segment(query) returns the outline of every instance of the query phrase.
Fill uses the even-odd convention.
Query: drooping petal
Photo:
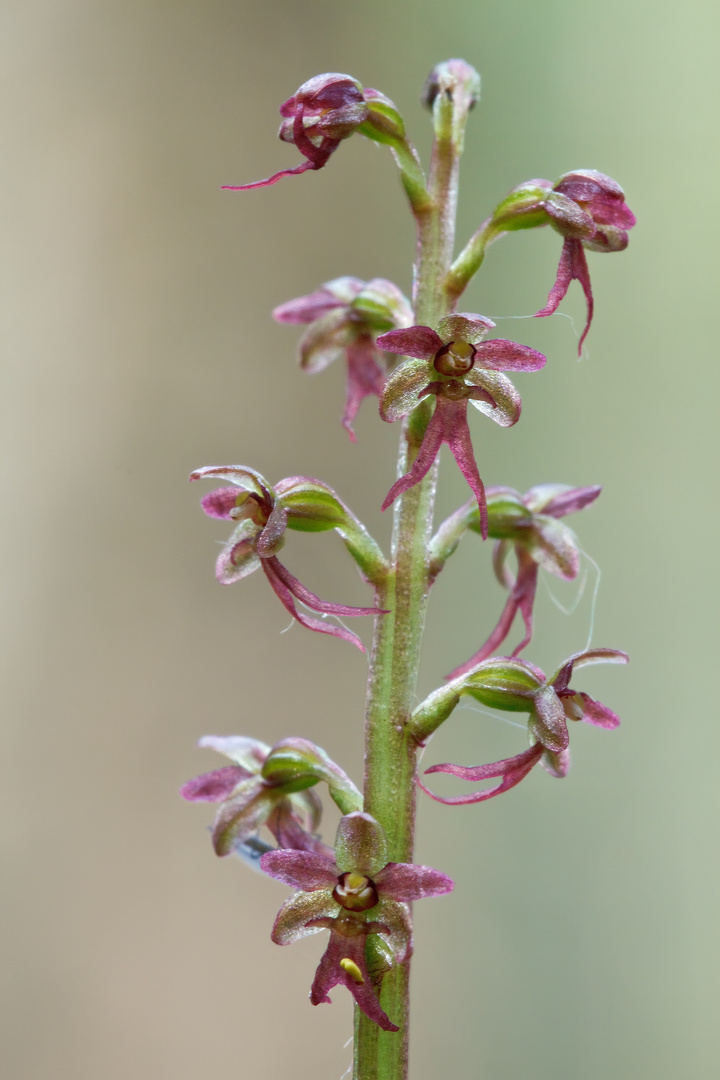
[[[467,481],[477,500],[480,517],[481,534],[483,539],[487,539],[488,533],[487,507],[484,487],[475,459],[467,418],[467,401],[452,401],[445,398],[438,397],[435,416],[442,412],[444,425],[444,440],[448,445],[460,470]]]
[[[534,699],[534,707],[530,719],[530,729],[535,738],[546,748],[553,751],[559,751],[567,748],[569,739],[565,712],[561,702],[552,685],[548,684],[537,692]]]
[[[501,783],[493,788],[482,790],[465,796],[441,797],[432,792],[418,779],[419,786],[436,801],[449,805],[463,805],[485,801],[517,785],[531,770],[541,757],[544,749],[541,744],[537,743],[523,753],[502,761],[475,767],[465,767],[448,764],[432,766],[426,773],[443,772],[464,779],[475,781],[501,776]]]
[[[389,863],[373,878],[381,899],[386,897],[394,901],[410,902],[427,897],[448,894],[455,886],[451,878],[437,870],[423,865],[402,863]],[[373,913],[374,917],[381,919],[381,915]]]
[[[333,860],[305,851],[278,850],[269,852],[262,857],[261,866],[265,873],[297,889],[309,892],[324,888],[334,889],[338,882],[338,869]]]
[[[231,511],[238,509],[238,499],[248,498],[236,487],[224,487],[213,491],[205,495],[201,500],[202,509],[209,516],[217,519],[232,520]]]
[[[311,593],[300,586],[300,583],[279,562],[275,556],[259,561],[271,586],[285,608],[302,625],[314,631],[338,637],[353,644],[364,653],[365,649],[360,639],[350,631],[341,626],[325,622],[311,617],[296,608],[294,598],[300,599],[303,603],[307,603],[305,597],[311,598],[313,610],[327,610],[327,606],[339,609],[341,605],[326,605]],[[372,609],[349,609],[328,612],[332,614],[378,614]],[[302,596],[295,589],[299,587],[302,591]],[[288,580],[293,587],[288,586]]]
[[[385,382],[380,402],[380,415],[383,420],[391,423],[406,415],[417,406],[433,374],[426,360],[411,359],[403,362],[391,373]]]
[[[202,748],[210,748],[222,754],[244,768],[250,773],[255,773],[259,772],[270,750],[270,746],[259,740],[243,736],[226,736],[206,735],[199,740],[198,746]]]
[[[273,185],[282,178],[286,176],[298,175],[306,171],[320,168],[322,165],[306,160],[294,168],[281,170],[266,179],[242,185],[221,185],[221,190],[229,190],[238,191],[249,190]],[[327,158],[322,164],[325,164]]]
[[[513,426],[519,419],[521,412],[521,397],[509,378],[501,373],[488,370],[476,366],[464,376],[464,381],[481,390],[493,400],[491,402],[483,397],[476,398],[471,396],[470,401],[477,409],[503,427]]]
[[[310,893],[301,892],[293,894],[280,908],[271,933],[271,938],[274,943],[280,945],[289,945],[302,938],[319,932],[327,927],[322,925],[318,925],[316,921],[335,917],[341,910],[340,906],[332,897],[330,890],[317,890]],[[263,855],[261,861],[265,859],[267,855]]]
[[[280,848],[314,853],[332,861],[333,851],[313,832],[307,830],[296,816],[292,809],[291,796],[283,799],[278,802],[270,814],[265,824],[276,840]]]
[[[363,335],[349,345],[346,350],[348,368],[347,375],[346,403],[342,419],[342,424],[352,441],[357,441],[353,428],[353,422],[365,397],[376,395],[379,399],[383,391],[386,375],[379,362],[377,352],[369,335]]]
[[[500,371],[526,371],[531,372],[540,370],[546,365],[546,357],[541,353],[529,347],[505,339],[495,339],[483,343],[478,346],[475,360],[475,365],[491,370]]]
[[[242,780],[248,779],[251,774],[248,770],[237,765],[230,765],[201,775],[185,783],[180,789],[180,793],[183,798],[189,801],[219,802],[228,798]]]
[[[382,1009],[373,989],[365,958],[366,933],[364,926],[356,936],[347,936],[332,929],[327,949],[320,961],[311,989],[311,1002],[315,1005],[322,1003],[330,1003],[329,991],[338,984],[344,985],[350,992],[361,1010],[384,1030],[391,1031],[400,1030],[389,1019]]]
[[[392,330],[378,337],[377,341],[379,348],[391,353],[427,360],[432,359],[445,342],[432,328],[422,325],[416,325],[411,327]]]
[[[582,354],[582,347],[590,327],[593,315],[594,304],[589,272],[582,242],[577,239],[565,239],[557,272],[556,280],[549,294],[545,307],[535,313],[535,317],[543,317],[554,313],[567,292],[572,279],[578,280],[583,288],[587,305],[587,321],[578,345],[578,355]]]
[[[444,439],[445,432],[443,416],[437,405],[430,420],[417,455],[411,469],[394,483],[384,500],[381,509],[386,510],[398,496],[422,480],[431,468],[436,458]],[[388,384],[393,376],[391,375]]]

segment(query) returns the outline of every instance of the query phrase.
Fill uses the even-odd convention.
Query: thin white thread
[[[579,341],[579,335],[576,329],[574,317],[564,312],[553,312],[550,317],[559,317],[567,319],[570,323],[572,332],[576,340]],[[521,316],[517,315],[511,316],[506,316],[492,315],[487,317],[497,321],[520,320],[535,318],[535,315],[529,315]],[[582,354],[577,356],[577,362],[579,362],[585,357],[590,360],[590,353],[584,345]]]
[[[578,547],[581,556],[591,565],[595,572],[595,582],[591,602],[589,632],[585,652],[589,649],[593,637],[596,609],[602,574],[600,567],[583,549]],[[547,577],[543,574],[543,581],[548,595],[557,608],[564,614],[568,616],[575,612],[584,594],[588,578],[588,568],[585,567],[582,574],[578,591],[574,600],[568,607],[564,606],[551,590]]]
[[[467,711],[486,716],[499,722],[524,730],[526,729],[526,724],[515,722],[504,716],[492,712],[477,705],[469,703],[463,703],[458,705],[456,711]]]
[[[353,1063],[351,1063],[345,1071],[340,1078],[340,1080],[344,1080],[344,1078],[348,1076],[351,1072],[353,1067]],[[342,1049],[346,1049],[352,1042],[353,1038],[351,1037],[346,1043]]]
[[[587,642],[584,651],[589,650],[594,632],[594,628],[596,609],[602,573],[598,564],[583,549],[579,549],[581,553],[590,563],[596,571],[596,579],[591,606],[590,620],[590,624]]]

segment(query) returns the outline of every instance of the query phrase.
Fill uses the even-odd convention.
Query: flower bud
[[[293,126],[297,117],[301,117],[304,131],[309,137],[318,136],[338,141],[348,138],[368,118],[368,109],[365,103],[361,84],[348,75],[337,73],[328,73],[311,78],[299,88],[294,95],[281,105],[280,112],[284,119],[278,136],[284,141],[297,143],[297,131]]]
[[[468,109],[473,108],[480,99],[481,82],[479,73],[470,65],[459,59],[453,59],[436,65],[428,75],[421,94],[421,104],[431,111],[439,93],[450,94],[462,89],[468,97]]]

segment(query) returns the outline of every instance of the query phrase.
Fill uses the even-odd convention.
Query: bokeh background
[[[354,447],[340,429],[343,371],[306,379],[294,365],[295,330],[271,323],[270,308],[341,274],[390,277],[409,290],[413,232],[389,154],[357,137],[343,144],[327,168],[252,194],[221,193],[220,184],[255,180],[300,159],[275,139],[278,105],[314,73],[345,70],[394,98],[424,154],[430,130],[417,93],[433,63],[460,54],[483,72],[483,102],[470,119],[458,231],[464,237],[515,182],[593,166],[620,180],[640,221],[623,256],[589,255],[598,311],[583,361],[574,356],[585,307],[575,284],[562,310],[576,318],[499,322],[500,332],[549,353],[547,371],[518,379],[526,411],[512,432],[475,420],[472,433],[485,480],[525,488],[543,481],[606,485],[600,502],[575,521],[582,545],[602,570],[592,642],[629,650],[632,667],[590,669],[581,684],[622,713],[620,730],[573,729],[574,769],[562,783],[537,770],[519,789],[484,806],[454,809],[421,802],[417,857],[455,877],[455,895],[418,906],[411,1075],[536,1080],[705,1080],[716,1075],[718,1055],[718,728],[713,688],[717,670],[717,220],[718,7],[706,1],[521,1],[245,0],[9,0],[2,7],[2,67],[6,98],[3,448],[4,493],[4,848],[3,1076],[10,1080],[176,1080],[206,1075],[340,1079],[350,1062],[350,999],[339,989],[332,1008],[311,1009],[306,996],[322,940],[277,949],[268,936],[284,887],[212,854],[206,831],[213,809],[181,803],[176,788],[220,760],[194,746],[201,734],[243,732],[271,742],[293,732],[320,742],[359,780],[364,659],[347,645],[293,627],[259,575],[227,590],[213,580],[213,559],[226,528],[203,517],[185,477],[194,466],[248,462],[273,480],[299,472],[325,478],[385,541],[390,525],[377,508],[393,477],[397,432],[364,406]],[[468,538],[437,586],[429,614],[421,694],[478,645],[503,600],[476,536]],[[543,229],[496,245],[462,306],[498,317],[529,315],[544,302],[559,258],[560,238]],[[590,562],[586,590],[551,585],[568,616],[541,587],[533,660],[549,669],[588,640],[595,573]],[[290,568],[323,597],[364,604],[368,595],[334,537],[293,535],[284,553]],[[467,709],[436,737],[424,760],[478,763],[525,747],[522,731]],[[453,461],[443,456],[441,511],[468,497]]]

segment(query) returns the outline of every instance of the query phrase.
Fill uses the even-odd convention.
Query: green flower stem
[[[387,833],[390,862],[412,862],[414,840],[416,755],[418,746],[408,727],[415,693],[421,640],[429,590],[429,551],[437,473],[436,465],[422,483],[411,488],[395,502],[391,562],[387,577],[377,591],[378,606],[390,612],[376,621],[370,665],[366,718],[364,809],[379,821]],[[438,93],[434,106],[435,141],[429,178],[430,204],[415,213],[418,235],[414,298],[416,322],[432,326],[449,311],[444,285],[452,257],[457,199],[458,166],[469,105],[465,93]],[[407,1076],[409,1001],[408,996],[409,962],[385,973],[380,991],[380,1004],[401,1031],[386,1033],[356,1007],[354,1080],[404,1080]],[[405,422],[400,442],[398,476],[403,474],[412,466],[433,410],[428,399]]]
[[[479,269],[482,263],[488,246],[504,233],[492,216],[485,220],[473,235],[451,266],[444,283],[448,301],[453,307],[465,289],[470,280]]]

